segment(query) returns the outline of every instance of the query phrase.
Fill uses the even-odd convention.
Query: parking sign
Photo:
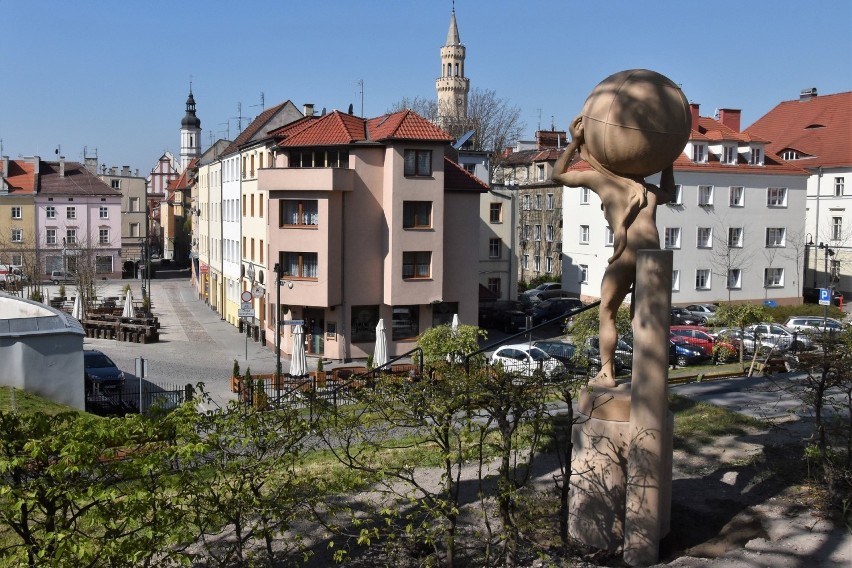
[[[821,288],[819,295],[819,305],[830,305],[830,289]]]

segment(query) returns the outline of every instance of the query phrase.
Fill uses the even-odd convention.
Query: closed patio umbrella
[[[295,325],[293,332],[293,343],[292,356],[289,374],[293,377],[303,377],[308,374],[304,340],[303,330],[301,325]]]
[[[380,318],[376,328],[376,340],[373,361],[374,368],[376,368],[386,364],[388,361],[387,340],[383,318]]]
[[[83,316],[82,301],[79,292],[75,297],[71,313],[71,316],[78,320],[82,320]]]
[[[454,314],[452,320],[451,327],[454,332],[457,331],[460,324],[458,314]]]
[[[128,318],[134,317],[135,313],[133,307],[132,291],[128,289],[126,294],[125,301],[123,309],[122,316]]]

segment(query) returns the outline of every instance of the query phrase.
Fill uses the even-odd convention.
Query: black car
[[[695,315],[683,308],[677,307],[672,307],[671,312],[670,325],[704,325],[706,322],[706,318]]]
[[[617,375],[625,374],[630,372],[632,368],[632,363],[633,351],[632,346],[622,339],[618,339],[616,345],[614,361],[615,369]],[[599,337],[595,336],[588,339],[588,352],[600,361],[600,354]]]
[[[545,300],[535,305],[531,312],[533,320],[533,325],[537,325],[547,321],[553,320],[567,314],[573,310],[583,307],[584,304],[577,298],[552,298],[554,299]]]
[[[533,343],[533,346],[537,347],[561,363],[569,374],[573,376],[581,375],[586,376],[593,376],[597,374],[601,367],[601,361],[599,357],[587,350],[584,357],[577,357],[577,348],[575,344],[554,340],[541,340]]]
[[[526,327],[527,312],[523,303],[518,301],[506,300],[497,300],[497,301],[486,303],[480,303],[479,312],[479,326],[484,328],[493,329],[498,329],[505,332],[509,332],[518,331]]]
[[[84,358],[84,366],[85,388],[87,394],[110,392],[118,392],[123,388],[125,380],[124,374],[111,359],[102,352],[97,350],[87,350],[83,352]]]

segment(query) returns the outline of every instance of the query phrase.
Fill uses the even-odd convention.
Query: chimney
[[[800,95],[800,101],[807,101],[817,96],[817,88],[813,88],[805,89],[801,90]]]
[[[314,115],[314,104],[312,103],[305,103],[303,106],[303,113],[305,117],[310,117]]]
[[[59,158],[59,173],[60,177],[65,177],[65,157],[60,155]]]
[[[87,170],[93,174],[97,175],[98,160],[96,156],[86,156],[84,150],[84,165]]]
[[[8,177],[9,167],[9,157],[7,156],[2,156],[2,160],[3,168],[1,174],[2,172],[3,177]]]
[[[740,132],[741,109],[719,109],[719,121],[725,126],[737,132]]]
[[[121,175],[125,177],[130,177],[130,170],[131,172],[129,165],[124,165],[123,167],[122,165],[122,170]]]
[[[692,129],[697,131],[699,127],[699,103],[690,103],[690,107],[692,122]]]

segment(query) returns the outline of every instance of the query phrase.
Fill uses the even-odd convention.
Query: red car
[[[713,357],[713,348],[716,344],[726,347],[732,352],[736,352],[734,345],[726,342],[716,340],[713,336],[708,333],[707,329],[702,326],[685,326],[671,326],[670,330],[672,335],[680,337],[687,342],[701,349],[702,353],[709,357]]]

